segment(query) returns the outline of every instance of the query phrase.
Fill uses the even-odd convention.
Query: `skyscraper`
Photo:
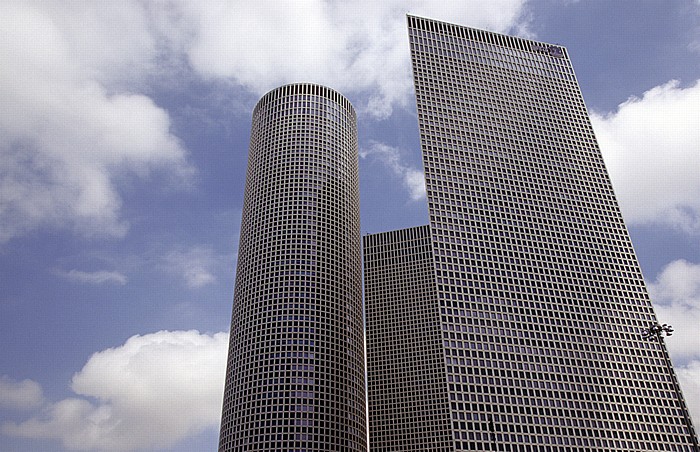
[[[349,101],[333,90],[313,84],[296,84],[280,87],[263,96],[254,109],[247,172],[219,447],[219,451],[366,451],[366,425],[362,299],[359,216],[358,157],[356,115]]]
[[[667,350],[642,338],[641,332],[657,321],[592,128],[566,48],[410,16],[408,24],[430,223],[421,233],[429,233],[430,253],[413,253],[427,238],[399,231],[364,237],[365,252],[370,443],[371,451],[414,450],[443,450],[413,439],[430,434],[442,446],[445,420],[444,405],[449,405],[450,450],[547,451],[695,450],[693,428],[673,373],[666,366]],[[387,270],[387,266],[410,257],[410,267],[423,269],[415,277]],[[402,336],[419,352],[391,355],[378,352],[395,347]],[[421,348],[436,348],[440,359],[426,367]],[[421,317],[422,333],[399,336],[412,327],[416,317]],[[388,381],[395,396],[391,401],[381,396]],[[432,268],[433,285],[428,288],[425,268]],[[410,284],[422,287],[418,296],[405,287]],[[436,430],[425,429],[429,419],[435,419]],[[405,418],[385,417],[388,412],[400,412]],[[414,309],[410,314],[402,311],[407,302]],[[414,390],[424,384],[430,391]]]
[[[442,342],[435,288],[435,277],[430,230],[428,226],[363,236],[367,342],[368,398],[370,408],[369,427],[372,451],[405,451],[420,450],[436,452],[453,451],[450,411],[443,361]]]

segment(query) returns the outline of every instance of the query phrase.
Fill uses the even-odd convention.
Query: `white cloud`
[[[0,119],[0,243],[42,226],[67,227],[86,236],[124,236],[129,224],[120,215],[121,202],[115,179],[125,173],[144,177],[154,170],[162,170],[185,181],[192,171],[186,161],[186,153],[177,137],[172,134],[169,115],[149,98],[137,93],[140,79],[148,72],[159,53],[158,44],[146,25],[146,11],[136,7],[137,3],[121,6],[117,3],[9,2],[0,3],[0,95],[3,100]]]
[[[220,417],[228,341],[227,333],[208,335],[193,331],[161,331],[153,334],[131,337],[123,345],[96,353],[90,358],[81,371],[73,376],[71,388],[78,395],[47,406],[31,419],[20,423],[6,422],[1,427],[2,434],[19,437],[59,440],[67,450],[123,451],[164,448],[208,428],[217,428]]]
[[[221,263],[222,258],[215,255],[211,247],[205,246],[195,246],[188,250],[184,251],[179,250],[173,251],[164,257],[164,266],[170,272],[181,276],[189,288],[198,288],[215,282],[216,278],[214,274],[216,269]]]
[[[678,260],[668,264],[657,277],[655,281],[648,285],[651,297],[660,322],[671,324],[676,333],[670,338],[666,342],[672,355],[680,362],[690,359],[700,359],[700,336],[697,332],[698,325],[700,325],[700,264],[691,263],[684,260]]]
[[[31,380],[26,379],[21,381],[15,381],[6,375],[0,376],[0,407],[19,409],[29,409],[34,408],[40,405],[43,399],[42,390],[39,384]]]
[[[696,360],[691,362],[684,366],[676,366],[675,370],[682,389],[684,398],[693,419],[693,423],[696,429],[700,420],[700,360]]]
[[[658,318],[661,323],[668,323],[674,327],[674,335],[664,340],[674,361],[674,367],[691,413],[696,420],[700,420],[700,336],[697,331],[700,320],[700,264],[691,263],[684,260],[678,260],[668,264],[661,272],[653,283],[648,285]]]
[[[126,284],[127,280],[127,276],[115,271],[104,271],[87,272],[73,269],[67,272],[61,271],[57,271],[57,274],[69,280],[80,283],[89,284],[97,284],[112,283],[122,285]]]
[[[700,130],[697,119],[700,115],[700,81],[684,88],[675,80],[647,91],[641,98],[632,98],[621,104],[616,112],[605,115],[592,114],[591,118],[626,221],[632,224],[660,224],[674,227],[689,233],[700,233]]]
[[[425,182],[423,172],[407,164],[403,160],[401,150],[379,142],[371,141],[369,148],[363,149],[360,153],[361,158],[373,157],[390,169],[395,175],[400,177],[403,185],[408,191],[412,200],[419,200],[425,198]]]
[[[198,24],[188,51],[190,62],[196,70],[205,75],[230,79],[258,94],[285,83],[307,81],[325,84],[346,94],[360,94],[363,104],[356,107],[379,118],[388,116],[395,105],[405,105],[410,99],[412,84],[406,28],[406,13],[423,15],[456,23],[464,23],[497,31],[505,31],[517,25],[525,0],[507,0],[480,2],[411,0],[337,2],[320,0],[285,2],[263,0],[254,2],[200,2],[187,8]]]
[[[358,109],[385,118],[396,105],[407,105],[412,88],[410,65],[405,26],[405,12],[501,31],[518,28],[524,0],[503,0],[480,3],[453,1],[408,0],[340,2],[319,0],[288,2],[265,0],[254,2],[219,1],[203,2],[57,2],[12,0],[0,3],[0,96],[3,100],[0,121],[0,243],[42,227],[70,228],[81,235],[122,237],[130,225],[122,214],[118,179],[125,174],[143,177],[158,169],[185,181],[193,171],[186,161],[186,150],[172,131],[169,115],[144,94],[155,83],[176,83],[186,71],[234,82],[258,94],[284,83],[306,81],[323,83],[357,98]]]

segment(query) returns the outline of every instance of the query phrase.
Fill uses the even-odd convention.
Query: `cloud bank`
[[[700,324],[700,265],[683,260],[678,260],[668,264],[657,277],[653,283],[647,284],[660,322],[672,325],[675,331],[674,335],[665,340],[673,360],[676,372],[682,387],[686,401],[695,420],[700,420],[700,337],[697,333],[697,329]]]
[[[150,3],[135,0],[103,3],[32,1],[5,1],[0,6],[0,94],[3,101],[0,123],[0,243],[43,227],[66,228],[86,237],[124,237],[129,227],[128,219],[123,218],[119,181],[125,176],[144,178],[156,170],[185,181],[193,174],[184,148],[172,127],[169,113],[154,103],[147,93],[187,77],[222,80],[239,85],[257,95],[284,83],[304,81],[324,83],[355,98],[359,110],[380,119],[390,115],[394,107],[407,104],[412,88],[405,25],[405,12],[471,24],[498,32],[517,28],[525,0],[500,0],[477,4],[455,1],[400,0],[344,2],[317,0],[298,2],[259,1],[255,2],[216,1],[204,2],[179,1]]]
[[[183,146],[172,132],[168,113],[146,96],[123,88],[138,79],[137,73],[145,69],[155,52],[153,40],[142,26],[139,15],[133,10],[115,7],[116,3],[100,4],[37,2],[3,2],[0,7],[0,96],[3,100],[0,119],[0,243],[42,226],[68,227],[85,236],[124,236],[129,223],[120,217],[121,200],[114,180],[127,173],[143,178],[155,169],[185,177],[191,172]],[[117,74],[135,74],[127,78]]]
[[[652,224],[663,225],[693,234],[700,233],[700,130],[697,119],[700,115],[700,80],[687,87],[683,87],[675,80],[646,91],[641,98],[634,97],[619,105],[617,111],[604,115],[593,113],[591,117],[606,163],[626,221],[631,224]]]
[[[196,331],[161,331],[153,334],[131,337],[123,345],[95,353],[80,371],[73,376],[71,388],[77,396],[46,405],[30,419],[20,423],[6,422],[0,428],[1,434],[18,437],[58,440],[68,450],[127,451],[142,449],[156,449],[171,446],[184,438],[218,426],[221,411],[228,342],[228,333],[202,334]],[[0,405],[29,403],[30,407],[36,406],[41,398],[41,390],[37,383],[27,380],[17,383],[4,376],[0,381]]]
[[[700,337],[697,333],[697,329],[700,324],[700,264],[696,264],[683,260],[678,260],[668,264],[657,277],[653,283],[648,284],[650,294],[660,322],[672,324],[676,331],[675,335],[667,341],[672,356],[680,362],[692,359],[700,359]]]

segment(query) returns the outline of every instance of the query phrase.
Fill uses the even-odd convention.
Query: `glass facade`
[[[675,376],[666,368],[667,350],[641,337],[642,331],[657,321],[595,137],[566,48],[411,16],[407,17],[430,221],[431,261],[434,273],[433,306],[416,307],[418,315],[430,315],[439,309],[441,363],[436,368],[445,382],[451,421],[453,450],[541,451],[692,451],[693,426],[685,422],[687,406],[675,393]],[[368,362],[369,384],[393,378],[417,363],[409,354],[406,362]],[[380,334],[370,335],[369,330],[381,308],[368,309],[368,350],[379,347],[403,327],[399,321]],[[381,296],[382,284],[367,287],[366,300],[377,299],[388,311],[397,309],[391,296]],[[370,429],[370,450],[382,450],[387,432]],[[391,436],[410,435],[413,424],[396,424]],[[416,395],[406,394],[398,403],[418,406]],[[370,419],[384,408],[369,398]]]
[[[444,452],[453,450],[449,404],[443,366],[440,315],[435,299],[435,278],[430,231],[428,226],[363,236],[368,380],[368,402],[370,407],[369,428],[372,452],[414,451],[425,450]]]
[[[337,92],[318,85],[296,84],[281,87],[266,94],[254,108],[249,153],[221,427],[219,451],[283,451],[287,452],[336,451],[367,451],[358,174],[358,154],[356,116],[351,104]]]

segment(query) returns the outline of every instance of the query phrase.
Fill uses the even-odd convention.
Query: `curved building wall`
[[[318,85],[296,84],[281,87],[264,95],[254,108],[248,162],[220,439],[219,451],[366,451],[363,323],[362,318],[357,129],[355,113],[350,103],[337,92]]]

